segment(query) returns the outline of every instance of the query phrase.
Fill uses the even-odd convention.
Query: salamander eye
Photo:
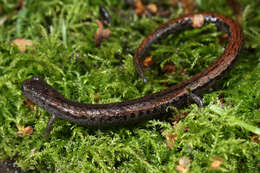
[[[32,80],[40,80],[42,79],[38,76],[34,76],[34,77],[30,79]]]
[[[130,117],[133,119],[137,116],[136,115],[135,113],[131,113]]]

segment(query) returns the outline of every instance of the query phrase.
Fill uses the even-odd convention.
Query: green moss
[[[7,159],[15,160],[22,169],[45,172],[175,172],[180,158],[188,157],[191,163],[190,172],[216,172],[210,168],[210,163],[216,158],[221,158],[223,162],[217,172],[256,172],[260,171],[260,144],[250,138],[255,134],[259,135],[260,109],[260,29],[260,3],[255,1],[240,1],[243,11],[243,21],[241,25],[244,31],[245,39],[245,45],[239,60],[234,67],[217,86],[214,90],[204,95],[204,108],[200,109],[194,104],[182,110],[176,110],[177,116],[188,111],[187,117],[178,122],[174,129],[170,122],[176,119],[176,115],[160,120],[152,120],[134,127],[103,130],[94,130],[61,120],[55,122],[50,138],[42,138],[46,126],[50,116],[46,111],[36,106],[33,112],[24,104],[24,97],[21,90],[22,81],[36,75],[42,78],[61,92],[68,98],[86,103],[96,103],[94,98],[98,96],[98,103],[109,103],[129,100],[155,92],[165,88],[161,83],[175,84],[190,77],[204,69],[222,53],[224,45],[219,44],[219,33],[214,25],[209,25],[202,28],[181,32],[168,37],[159,44],[154,45],[154,50],[149,53],[157,63],[145,72],[149,80],[145,85],[136,72],[132,60],[134,52],[143,39],[154,29],[168,20],[157,16],[150,18],[145,16],[137,17],[134,13],[133,9],[127,8],[123,1],[112,0],[108,1],[59,0],[25,1],[25,8],[17,12],[15,0],[11,1],[3,0],[0,5],[3,9],[0,15],[0,20],[4,15],[9,17],[0,28],[0,160]],[[99,17],[98,5],[103,5],[109,10],[113,20],[113,24],[107,27],[112,32],[109,40],[102,42],[101,47],[96,47],[93,37],[98,27],[96,21]],[[196,11],[211,11],[234,17],[225,0],[211,1],[197,0],[199,7]],[[29,48],[26,53],[22,53],[15,47],[10,45],[11,41],[19,37],[32,40],[34,46]],[[162,75],[161,70],[164,64],[170,61],[174,62],[177,68],[176,73]],[[32,126],[34,130],[33,134],[21,137],[17,136],[17,126]],[[178,16],[184,10],[180,7],[171,8],[165,0],[163,6],[172,12],[171,18]],[[167,134],[178,135],[172,148],[168,147],[165,141]],[[220,108],[223,103],[225,108]]]

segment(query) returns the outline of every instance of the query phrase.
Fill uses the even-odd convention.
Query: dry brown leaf
[[[27,47],[32,47],[32,45],[33,45],[31,40],[27,40],[22,38],[19,38],[11,42],[12,47],[13,45],[17,46],[20,52],[25,52]]]
[[[223,160],[221,158],[217,157],[218,158],[214,158],[214,159],[210,164],[210,168],[216,170],[220,168],[223,162]]]
[[[94,34],[94,39],[96,43],[96,46],[99,46],[101,43],[103,39],[103,32],[104,28],[102,22],[100,20],[96,20],[96,21],[98,25],[98,29],[95,35]]]
[[[111,33],[109,29],[104,29],[103,32],[103,39],[106,40],[109,38]]]
[[[154,62],[152,58],[153,57],[146,57],[143,62],[144,67],[149,67],[154,64]]]
[[[109,29],[104,29],[103,23],[99,20],[96,20],[96,21],[98,24],[98,29],[95,35],[94,34],[94,38],[96,45],[96,46],[100,46],[100,44],[101,44],[103,40],[107,40],[109,38],[110,34],[111,33]]]
[[[251,138],[251,140],[257,143],[259,143],[260,139],[259,140],[259,135],[252,135]]]
[[[174,145],[177,138],[177,136],[175,133],[174,135],[170,133],[166,135],[166,141],[165,141],[168,147],[172,149]]]
[[[152,3],[153,4],[143,5],[143,4],[141,0],[136,0],[135,3],[135,10],[136,14],[140,16],[144,13],[148,16],[149,16],[152,14],[150,13],[155,14],[159,11],[158,10],[157,5]]]
[[[157,8],[156,4],[150,4],[145,7],[154,14],[156,14],[158,12],[158,8]]]
[[[188,173],[189,171],[190,163],[190,159],[189,158],[184,156],[185,157],[180,158],[179,163],[179,165],[177,165],[176,170],[182,173]]]
[[[27,135],[31,135],[33,132],[33,128],[31,126],[27,126],[24,130],[24,134]]]
[[[18,130],[19,131],[15,133],[19,136],[30,135],[33,133],[33,128],[30,126],[25,127],[23,126],[17,126]]]
[[[142,15],[145,11],[145,7],[142,2],[141,0],[136,0],[135,3],[135,7],[136,9],[135,10],[137,15]]]
[[[24,102],[25,105],[29,107],[33,112],[34,109],[34,104],[30,101],[27,99],[25,99]]]
[[[164,64],[162,71],[166,73],[170,73],[168,74],[173,73],[177,71],[177,69],[176,65],[172,62],[168,62]]]

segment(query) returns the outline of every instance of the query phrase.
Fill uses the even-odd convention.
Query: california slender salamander
[[[217,27],[228,34],[229,38],[226,48],[222,54],[210,67],[196,75],[190,79],[174,86],[156,93],[129,101],[107,104],[85,104],[69,100],[65,98],[56,90],[41,79],[37,77],[34,77],[23,82],[22,89],[25,96],[34,103],[47,110],[52,116],[46,129],[46,135],[48,135],[51,129],[53,123],[57,117],[72,122],[90,127],[111,127],[132,124],[142,121],[155,118],[166,111],[166,106],[180,107],[187,103],[187,99],[189,91],[195,94],[201,94],[210,88],[235,62],[242,47],[242,31],[239,25],[231,19],[222,15],[211,13],[201,13],[197,14],[190,14],[170,21],[162,25],[150,34],[141,44],[137,50],[134,59],[135,65],[138,72],[144,80],[146,80],[143,72],[142,61],[145,55],[150,49],[152,44],[157,42],[170,34],[174,33],[183,29],[189,28],[200,27],[208,23],[215,23]],[[196,24],[198,22],[201,24]]]

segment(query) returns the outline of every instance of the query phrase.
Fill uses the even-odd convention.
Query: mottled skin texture
[[[188,80],[164,90],[144,97],[124,102],[105,104],[85,104],[69,100],[65,98],[57,91],[38,77],[34,77],[23,82],[22,90],[23,90],[25,96],[34,103],[37,104],[48,111],[52,116],[52,117],[48,124],[46,131],[46,135],[48,135],[51,129],[51,127],[56,117],[90,127],[98,127],[96,128],[107,127],[122,126],[135,123],[154,118],[163,113],[166,113],[166,106],[180,107],[186,104],[190,91],[194,94],[201,94],[210,88],[235,62],[242,47],[242,31],[239,25],[231,19],[227,17],[213,13],[200,13],[183,16],[170,21],[162,25],[148,36],[141,44],[137,50],[134,58],[134,62],[137,70],[141,77],[146,81],[143,71],[143,66],[142,61],[146,54],[150,49],[152,44],[157,42],[171,34],[181,30],[195,26],[194,20],[203,16],[204,20],[202,26],[208,23],[215,23],[217,27],[229,35],[229,40],[224,52],[222,54],[210,67]]]

